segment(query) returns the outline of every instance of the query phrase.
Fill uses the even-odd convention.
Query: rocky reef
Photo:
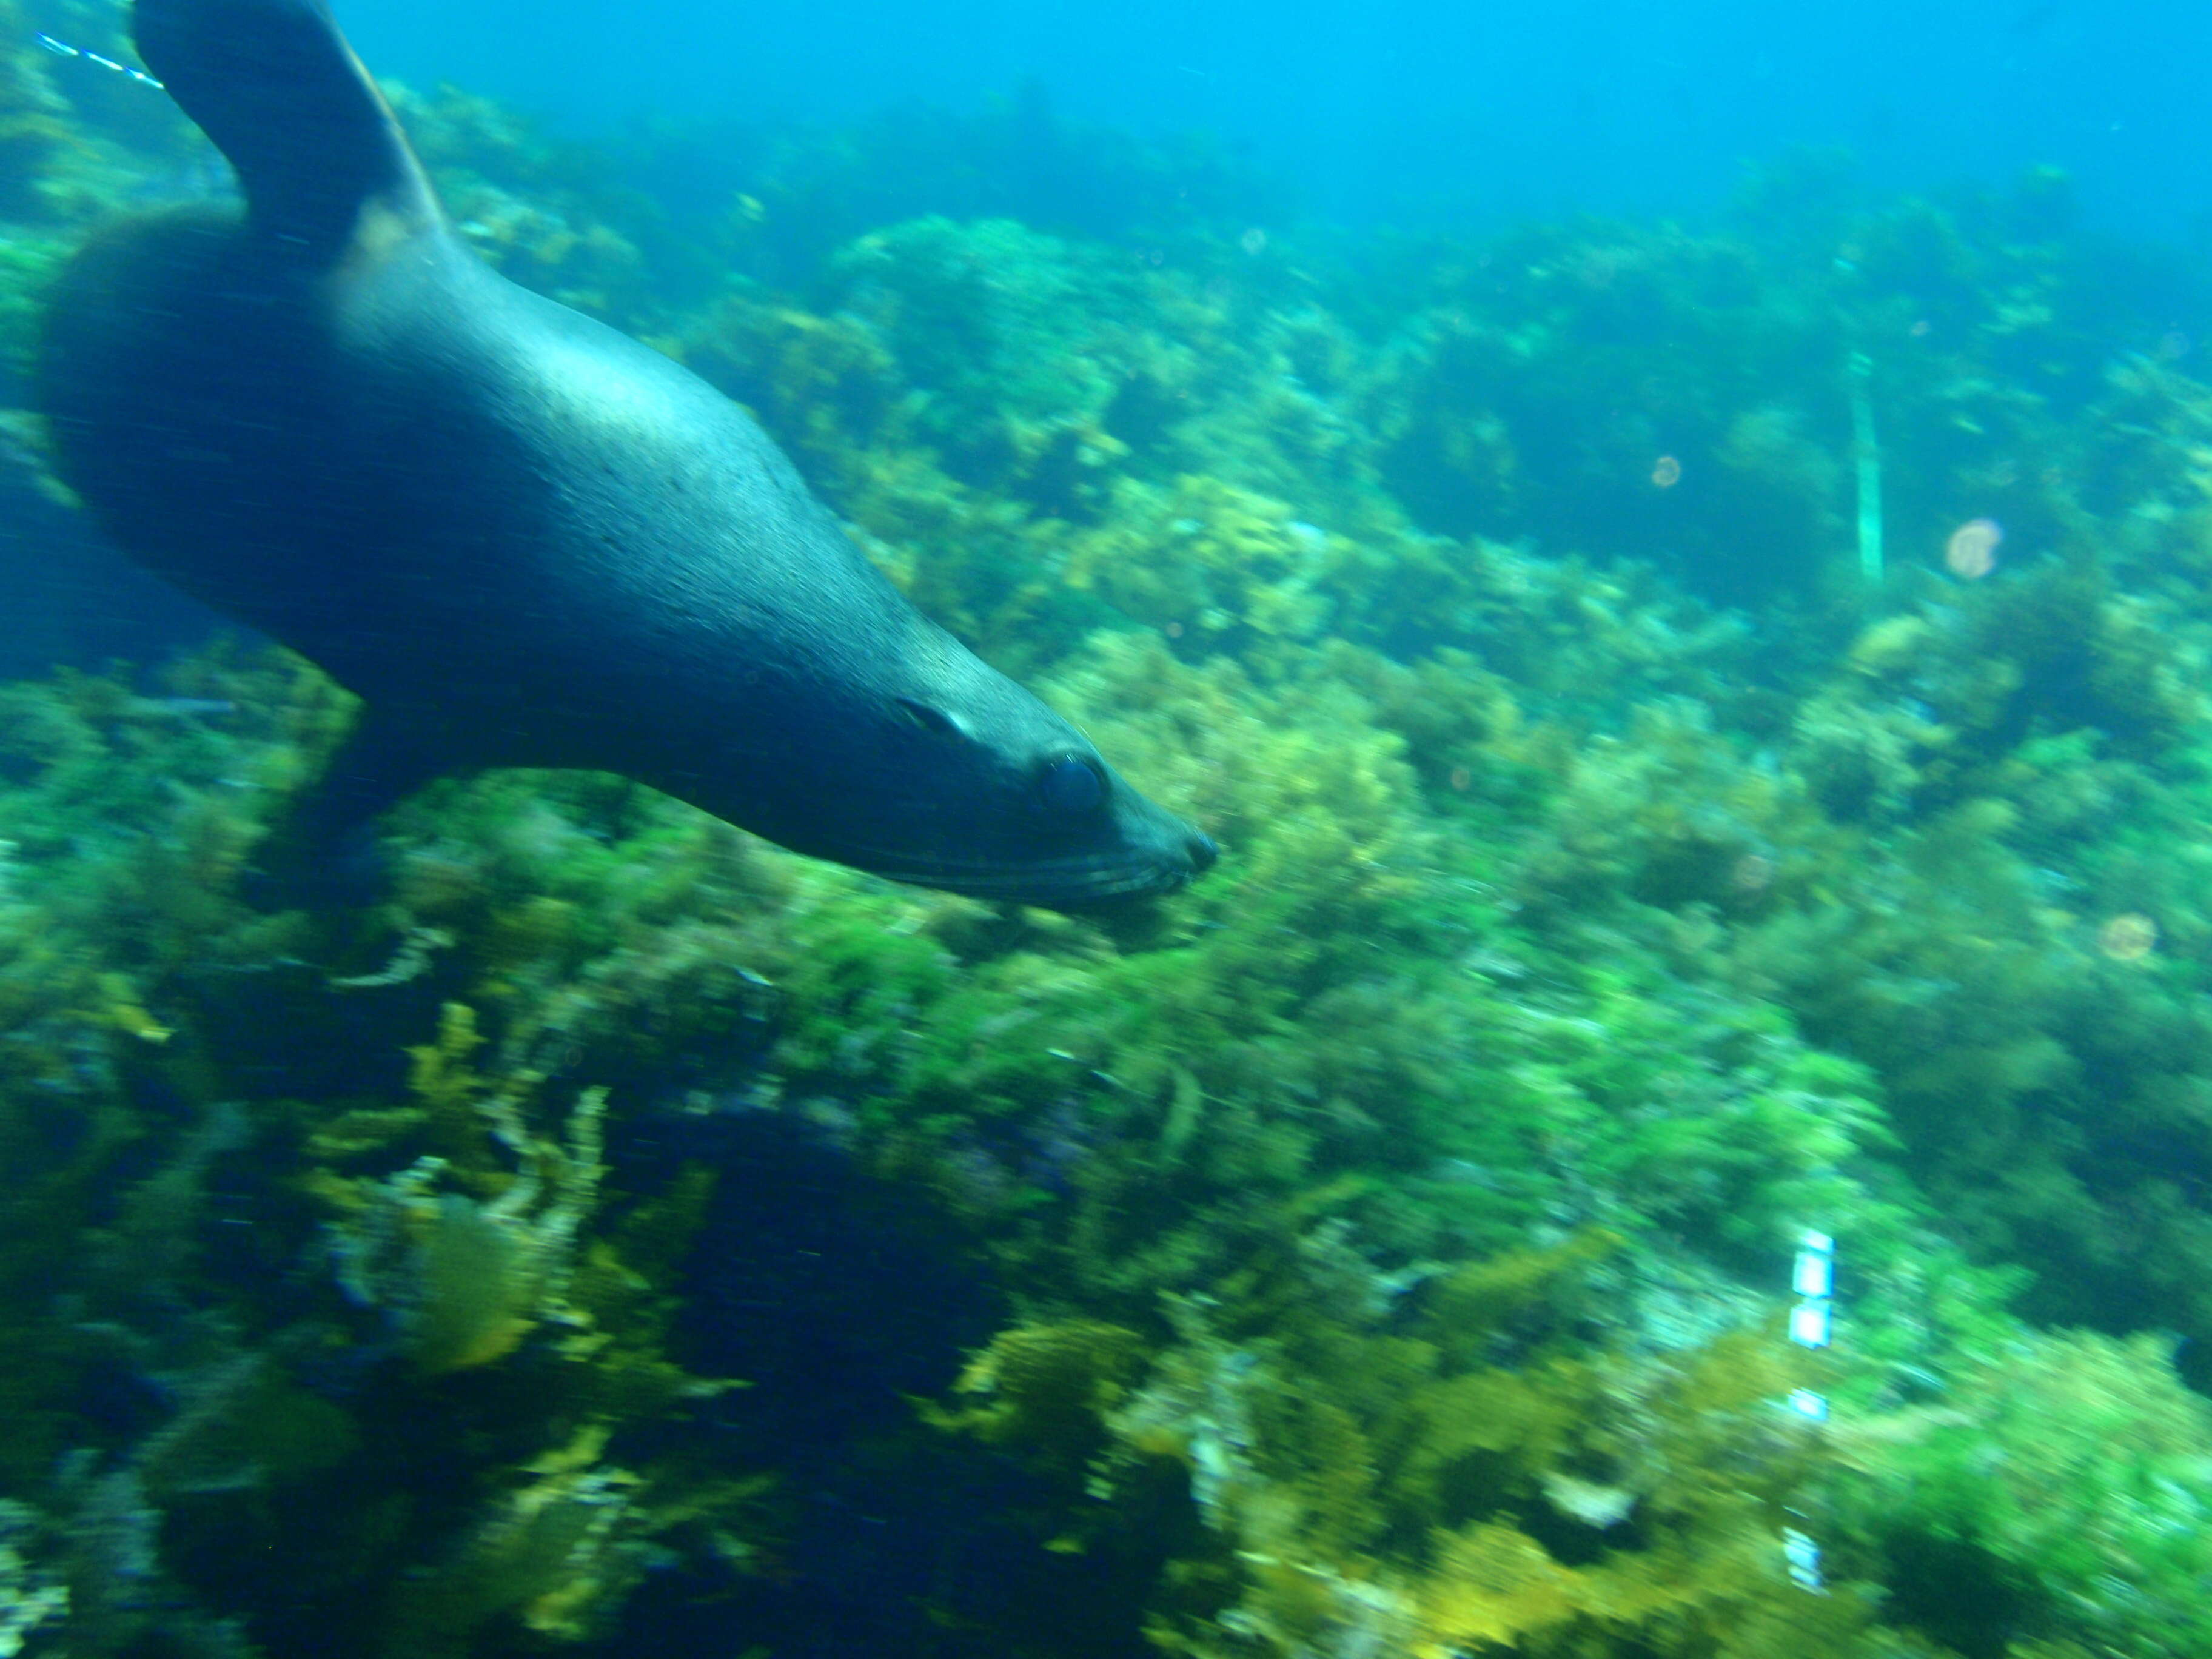
[[[247,873],[353,715],[313,668],[252,641],[196,639],[137,665],[78,665],[0,689],[0,1656],[902,1654],[967,1659],[1527,1655],[1528,1659],[2182,1659],[2212,1650],[2212,395],[2197,379],[2212,294],[2188,272],[2077,233],[2062,178],[1943,201],[1869,196],[1828,156],[1775,169],[1711,225],[1577,221],[1471,236],[1322,228],[1222,157],[1068,128],[1028,94],[981,115],[739,136],[702,180],[677,133],[590,156],[465,94],[394,92],[466,236],[514,276],[641,334],[748,404],[915,601],[1085,723],[1132,776],[1222,843],[1207,879],[1139,916],[1085,921],[896,887],[786,854],[618,779],[514,772],[436,785],[389,817],[374,902],[320,914],[257,909]],[[34,27],[115,54],[104,13],[0,1],[0,402],[19,402],[41,282],[100,216],[212,182],[161,100],[112,72],[21,45]],[[1833,1343],[1787,1340],[1792,1256],[1808,1230],[1837,1241]],[[63,511],[21,411],[0,416],[0,486]]]

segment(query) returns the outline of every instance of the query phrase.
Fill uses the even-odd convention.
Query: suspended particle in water
[[[1663,454],[1656,459],[1650,475],[1650,481],[1656,487],[1663,489],[1671,488],[1680,481],[1681,475],[1681,466],[1677,458],[1671,454]]]
[[[2098,929],[2097,942],[2100,952],[2112,960],[2126,963],[2142,962],[2150,956],[2156,947],[2160,933],[2154,920],[2141,913],[2122,913],[2106,921]]]
[[[1179,621],[1170,621],[1164,625],[1163,631],[1169,640],[1179,640],[1183,636],[1185,630],[1183,623]]]
[[[1761,854],[1747,854],[1738,858],[1731,867],[1730,885],[1736,893],[1748,896],[1763,893],[1771,885],[1775,872],[1773,860]]]
[[[1267,233],[1257,226],[1247,228],[1239,238],[1239,244],[1245,253],[1255,256],[1264,251],[1267,241]]]
[[[1916,320],[1911,326],[1909,331],[1911,337],[1917,338],[1924,338],[1930,333],[1933,325],[1925,318]]]
[[[1456,792],[1466,793],[1472,786],[1472,775],[1468,768],[1456,767],[1451,769],[1449,779],[1450,787]]]
[[[1950,534],[1946,545],[1945,565],[1952,574],[1963,580],[1978,580],[1990,574],[1995,567],[1996,550],[2003,540],[2003,531],[1995,520],[1979,517],[1960,525]]]

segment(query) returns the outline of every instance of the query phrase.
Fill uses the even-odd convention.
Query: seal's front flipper
[[[382,896],[388,867],[376,836],[376,821],[384,812],[432,781],[455,772],[452,762],[366,711],[334,755],[320,781],[301,795],[257,853],[254,870],[244,884],[244,896],[263,909],[352,908],[374,902]]]
[[[333,258],[354,241],[364,207],[380,202],[408,222],[436,222],[439,213],[424,176],[386,102],[339,33],[325,0],[137,0],[134,35],[140,55],[191,118],[206,132],[237,170],[254,228],[311,253]]]

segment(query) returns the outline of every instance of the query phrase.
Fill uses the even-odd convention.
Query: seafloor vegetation
[[[1560,222],[1478,238],[1315,229],[1233,161],[1068,130],[1029,97],[972,119],[907,112],[859,131],[641,135],[629,155],[572,155],[500,110],[447,90],[398,99],[467,236],[512,274],[648,337],[750,405],[919,603],[1086,721],[1131,775],[1219,837],[1221,867],[1148,919],[1105,926],[901,889],[791,856],[617,780],[509,773],[438,787],[393,817],[381,902],[323,915],[258,911],[240,878],[349,716],[344,696],[295,659],[237,641],[0,692],[0,1655],[616,1655],[1764,1659],[2200,1659],[2211,1650],[2212,1158],[2212,394],[2193,377],[2206,292],[2173,268],[2077,232],[2063,178],[1946,201],[1868,198],[1821,157],[1756,179],[1716,224]],[[114,52],[105,9],[0,4],[0,402],[18,402],[42,282],[91,222],[207,177],[190,134],[151,92],[27,44],[32,26]],[[1808,1227],[1838,1241],[1837,1342],[1816,1353],[1783,1339],[1791,1249]],[[38,490],[34,422],[4,416],[9,498]]]

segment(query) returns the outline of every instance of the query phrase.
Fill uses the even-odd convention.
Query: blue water
[[[2212,210],[2212,103],[2203,86],[2212,52],[2212,7],[2168,0],[2111,8],[2054,0],[1897,0],[1798,7],[1747,0],[1585,0],[1494,8],[1431,0],[1082,3],[1043,0],[834,0],[801,6],[729,5],[708,0],[358,0],[338,8],[361,52],[381,72],[423,83],[452,79],[590,132],[647,112],[721,119],[742,114],[832,120],[902,100],[970,106],[1034,76],[1064,117],[1147,131],[1204,127],[1295,176],[1316,207],[1350,218],[1441,200],[1483,219],[1571,210],[1692,212],[1723,198],[1744,170],[1801,146],[1847,146],[1877,185],[1917,190],[1966,180],[2003,184],[2030,166],[2054,164],[2074,173],[2092,223],[2161,237],[2201,233]]]

